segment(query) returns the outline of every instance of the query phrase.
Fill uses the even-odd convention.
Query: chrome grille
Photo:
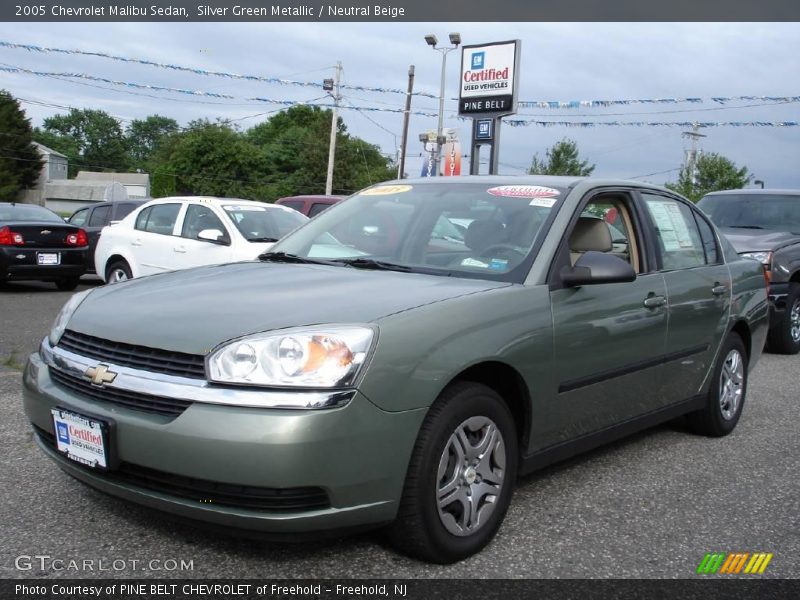
[[[89,380],[68,374],[55,368],[50,368],[50,377],[55,383],[75,393],[91,399],[123,406],[130,409],[174,417],[179,415],[187,409],[193,402],[176,398],[168,398],[124,390],[107,386],[99,387],[92,384]]]
[[[204,356],[170,351],[112,341],[73,331],[66,330],[58,344],[61,348],[79,355],[116,365],[176,376],[199,379],[205,379]]]

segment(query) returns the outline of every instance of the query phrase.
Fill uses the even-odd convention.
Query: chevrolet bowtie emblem
[[[52,231],[50,230],[45,229],[40,232],[40,234],[44,235],[48,235],[52,233]]]
[[[106,383],[112,383],[116,377],[117,373],[110,371],[108,366],[101,364],[95,367],[91,367],[86,370],[84,374],[87,378],[91,379],[92,383],[96,385],[101,386]]]

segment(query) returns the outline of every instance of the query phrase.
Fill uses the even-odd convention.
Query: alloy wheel
[[[726,420],[730,420],[736,416],[743,396],[744,376],[744,362],[742,356],[738,350],[734,348],[728,354],[723,364],[720,375],[719,388],[719,401],[722,417]]]
[[[794,343],[800,342],[800,298],[797,298],[792,305],[790,312],[789,319],[790,335]]]

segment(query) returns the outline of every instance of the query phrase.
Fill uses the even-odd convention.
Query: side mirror
[[[225,234],[221,231],[217,229],[208,229],[200,231],[197,235],[197,239],[221,245],[230,245],[230,241],[225,238]]]
[[[611,283],[631,282],[636,279],[636,274],[632,267],[629,263],[614,255],[593,251],[587,251],[581,256],[573,267],[563,268],[561,275],[562,283],[568,287],[576,287],[584,285]]]

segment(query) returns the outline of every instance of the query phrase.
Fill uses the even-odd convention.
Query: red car
[[[296,210],[310,218],[312,218],[334,204],[346,198],[346,196],[336,195],[301,195],[281,198],[274,203],[283,205]]]

